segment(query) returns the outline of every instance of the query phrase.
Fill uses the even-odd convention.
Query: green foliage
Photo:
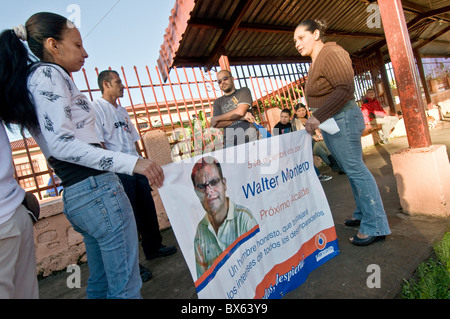
[[[446,267],[447,272],[450,273],[450,233],[446,233],[446,234],[443,239],[434,246],[434,250],[438,258]]]
[[[198,118],[193,117],[190,124],[185,124],[182,129],[177,129],[174,139],[177,143],[171,146],[173,154],[177,156],[180,152],[183,154],[180,159],[185,159],[197,155],[210,152],[221,148],[223,144],[223,136],[222,130],[208,127],[207,119],[203,111],[198,111]],[[181,126],[181,123],[176,123]]]
[[[404,280],[404,284],[402,288],[402,297],[406,299],[450,299],[450,233],[447,233],[442,240],[434,245],[434,251],[436,255],[436,258],[430,258],[427,262],[421,263],[416,271],[415,277],[409,280]]]
[[[283,93],[270,96],[262,101],[257,99],[257,104],[259,112],[255,111],[255,117],[258,122],[261,122],[262,120],[259,115],[259,113],[264,114],[265,109],[274,108],[284,109],[285,108],[293,109],[298,102],[295,98],[299,96],[303,96],[301,89],[298,87],[293,87]]]

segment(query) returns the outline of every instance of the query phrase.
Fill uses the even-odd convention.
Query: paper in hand
[[[320,124],[319,127],[322,130],[331,135],[333,135],[340,131],[340,130],[334,118],[329,118],[329,119]]]

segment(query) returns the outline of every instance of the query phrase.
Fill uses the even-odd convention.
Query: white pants
[[[36,265],[35,250],[33,230],[33,223],[28,211],[23,205],[20,205],[10,219],[0,225],[0,299],[37,299],[39,295],[36,271]]]
[[[389,139],[391,131],[399,121],[399,118],[394,116],[386,116],[382,118],[376,118],[369,123],[374,124],[381,124],[382,126],[382,131],[383,135],[382,139]]]

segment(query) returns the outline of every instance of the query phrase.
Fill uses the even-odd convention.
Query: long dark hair
[[[28,129],[36,128],[39,124],[34,105],[31,99],[27,86],[27,82],[29,67],[33,61],[30,57],[28,49],[17,36],[13,30],[7,29],[2,32],[0,36],[0,118],[6,125],[9,129],[11,124],[17,124]],[[44,45],[45,41],[50,37],[60,41],[64,33],[69,27],[65,17],[52,13],[44,12],[34,14],[28,19],[25,26],[27,33],[27,38],[28,46],[35,57],[42,61],[50,61],[51,57],[45,52]]]
[[[309,118],[308,113],[308,111],[306,107],[303,103],[299,103],[295,105],[297,106],[294,107],[296,113],[300,108],[304,108],[306,112],[305,118]],[[294,117],[297,118],[297,116],[295,113]]]

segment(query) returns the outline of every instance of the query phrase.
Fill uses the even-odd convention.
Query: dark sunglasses
[[[205,192],[207,187],[210,186],[212,188],[217,186],[222,180],[222,178],[215,178],[204,184],[198,184],[194,187],[200,191]]]
[[[222,79],[220,79],[217,81],[219,85],[224,81],[226,81],[230,78],[227,76],[223,77]]]

